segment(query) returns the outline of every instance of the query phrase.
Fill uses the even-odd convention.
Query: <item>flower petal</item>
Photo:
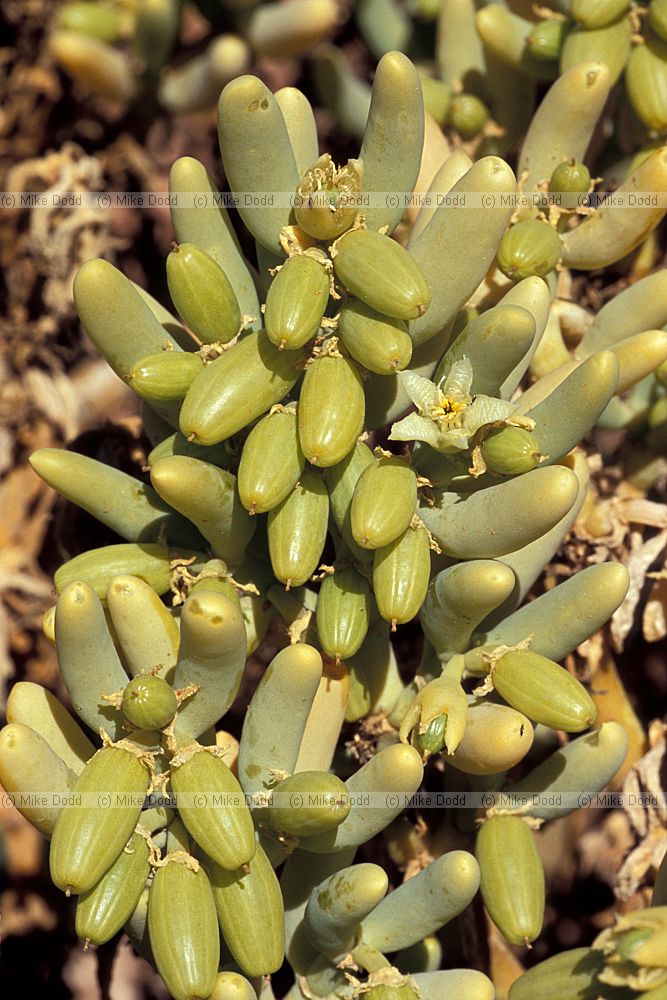
[[[409,371],[404,371],[397,373],[402,387],[408,396],[421,412],[426,413],[430,413],[431,409],[437,405],[439,396],[437,388],[433,382],[415,372]]]

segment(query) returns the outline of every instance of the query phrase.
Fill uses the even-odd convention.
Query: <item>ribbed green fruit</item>
[[[588,191],[590,184],[590,173],[587,167],[581,162],[572,159],[563,161],[554,170],[549,181],[549,191],[565,193],[584,193]]]
[[[208,876],[202,868],[194,869],[196,862],[190,857],[190,867],[178,860],[170,860],[168,855],[165,865],[156,870],[149,892],[148,903],[148,930],[151,949],[155,964],[173,1000],[204,1000],[209,997],[215,985],[220,957],[220,940],[214,900]]]
[[[458,132],[461,137],[467,140],[472,139],[481,132],[489,117],[489,111],[485,104],[474,94],[461,93],[454,96],[450,103],[447,116],[447,123]]]
[[[291,494],[268,514],[268,539],[271,564],[276,577],[289,588],[305,583],[318,566],[326,539],[329,505],[328,494],[323,480],[311,470],[305,470]]]
[[[207,1000],[256,1000],[256,993],[250,982],[243,976],[235,972],[229,971],[225,971],[218,974],[213,991]]]
[[[345,660],[356,653],[362,644],[368,631],[371,613],[371,600],[370,589],[367,581],[353,566],[341,569],[337,569],[334,574],[326,577],[322,584],[317,600],[316,620],[318,635],[322,649],[327,656],[337,660]]]
[[[501,241],[497,254],[497,263],[500,270],[514,281],[519,281],[531,276],[544,276],[554,269],[560,258],[562,249],[559,235],[548,223],[538,220],[528,219],[511,227]]]
[[[489,471],[501,475],[517,475],[528,472],[537,467],[541,459],[538,442],[534,433],[523,428],[517,427],[503,427],[491,433],[482,443],[480,449],[482,457]]]
[[[259,844],[250,865],[249,873],[241,869],[228,871],[215,864],[210,865],[210,878],[218,920],[225,942],[240,970],[247,976],[263,976],[277,971],[283,963],[285,935],[284,906],[279,883],[268,857]]]
[[[348,358],[332,355],[323,355],[312,362],[307,368],[299,399],[298,414],[299,436],[303,454],[311,464],[321,467],[329,467],[337,464],[352,450],[363,429],[365,408],[363,385],[355,363]]]
[[[311,256],[299,255],[287,260],[273,280],[268,291],[264,318],[267,336],[272,343],[282,349],[295,350],[304,346],[317,334],[329,299],[329,276],[323,264]]]
[[[626,87],[634,109],[641,120],[649,129],[661,133],[667,129],[667,41],[655,35],[650,34],[645,39],[645,44],[637,45],[632,51],[628,60],[625,72]]]
[[[141,729],[161,729],[173,719],[177,708],[177,700],[173,689],[163,678],[153,675],[139,675],[130,681],[123,692],[122,711],[129,722]]]
[[[533,720],[554,729],[569,732],[580,732],[590,727],[595,721],[597,713],[594,703],[581,683],[566,670],[547,658],[529,650],[515,650],[507,653],[495,663],[492,673],[494,688],[516,710],[523,713]]]
[[[337,277],[350,293],[381,314],[403,320],[416,319],[425,313],[431,303],[431,290],[419,267],[406,250],[389,237],[376,232],[360,229],[346,233],[335,244],[334,269]]]
[[[447,714],[442,714],[431,720],[423,733],[419,733],[417,728],[413,734],[415,747],[421,753],[425,760],[434,755],[441,752],[445,746],[445,736],[447,724]]]
[[[150,402],[163,402],[183,399],[197,376],[203,371],[204,364],[199,355],[182,351],[164,351],[143,358],[132,366],[127,381],[131,388],[140,396]]]
[[[357,544],[366,549],[377,549],[389,544],[399,537],[409,526],[417,506],[417,483],[414,471],[404,460],[396,457],[382,457],[364,471],[357,482],[352,500],[350,515],[352,534]]]
[[[241,786],[222,758],[202,749],[189,754],[186,747],[181,763],[178,755],[172,764],[171,786],[179,801],[179,815],[192,837],[215,862],[227,870],[234,870],[249,862],[255,856],[256,844],[251,814],[246,804]]]
[[[74,785],[73,803],[81,796],[81,804],[70,804],[61,813],[56,823],[51,842],[49,861],[51,877],[55,885],[68,893],[80,894],[95,886],[117,858],[133,832],[140,815],[149,780],[148,767],[137,755],[119,746],[107,746],[98,751],[88,763]]]
[[[148,842],[142,835],[135,833],[102,878],[93,888],[79,896],[76,909],[75,924],[76,933],[84,941],[97,945],[107,942],[120,930],[136,909],[150,871]]]
[[[243,447],[238,473],[238,491],[243,504],[250,513],[262,513],[271,510],[286,498],[295,486],[303,470],[305,462],[299,439],[296,408],[292,406],[278,409],[260,420],[251,431]]]
[[[350,812],[351,802],[344,783],[335,774],[317,771],[302,771],[287,777],[276,786],[269,808],[269,821],[276,831],[294,836],[312,836],[330,831],[340,825]]]
[[[602,28],[610,24],[626,13],[630,6],[631,0],[572,0],[570,14],[573,19],[584,27],[590,29]]]
[[[241,430],[284,398],[296,383],[301,374],[302,352],[280,351],[272,344],[264,331],[248,333],[203,370],[193,383],[184,400],[180,414],[180,431],[198,444],[212,445],[224,440]]]
[[[393,630],[397,624],[403,624],[415,617],[424,601],[428,588],[430,569],[430,546],[428,532],[422,523],[411,526],[393,542],[375,551],[373,565],[373,588],[381,617],[390,622]]]
[[[360,187],[361,177],[358,168],[358,161],[349,161],[346,166],[337,168],[329,154],[325,153],[315,163],[310,163],[297,188],[294,213],[298,225],[309,235],[320,241],[330,241],[345,232],[354,222],[357,212],[357,200],[355,196]]]
[[[326,479],[333,519],[345,542],[352,553],[360,562],[370,555],[359,547],[353,539],[351,527],[351,503],[358,479],[367,468],[375,463],[375,457],[369,447],[363,441],[358,441],[350,453],[339,463],[327,471]]]
[[[492,919],[505,938],[512,944],[525,945],[535,940],[541,932],[544,917],[545,895],[544,873],[532,832],[524,820],[517,816],[496,814],[485,821],[478,832],[475,852],[481,873],[480,887],[484,903]]]
[[[235,292],[226,274],[217,262],[200,248],[190,243],[184,243],[174,247],[167,258],[166,268],[169,291],[178,312],[188,327],[202,343],[227,342],[237,335],[241,328],[241,313]]]
[[[382,315],[361,301],[353,300],[345,304],[338,317],[338,334],[352,357],[366,369],[380,375],[391,375],[406,368],[409,364],[412,356],[412,344],[405,321]]]

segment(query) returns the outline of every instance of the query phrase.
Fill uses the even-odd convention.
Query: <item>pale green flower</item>
[[[446,377],[437,384],[409,370],[397,373],[403,388],[417,408],[418,412],[411,414],[394,424],[389,436],[391,440],[423,441],[441,453],[448,454],[468,450],[475,435],[485,425],[502,423],[510,418],[516,409],[515,405],[503,400],[483,395],[472,396],[473,369],[470,360],[464,357],[454,363]]]

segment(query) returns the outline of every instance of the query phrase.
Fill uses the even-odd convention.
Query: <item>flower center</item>
[[[437,404],[432,407],[430,411],[431,418],[437,423],[449,427],[454,427],[459,425],[461,416],[469,404],[469,399],[461,400],[457,400],[447,396],[443,393],[439,391]]]

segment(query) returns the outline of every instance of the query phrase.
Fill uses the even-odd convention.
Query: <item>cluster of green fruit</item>
[[[659,223],[663,210],[601,208],[561,233],[531,210],[511,226],[517,191],[512,169],[499,157],[443,164],[430,190],[454,196],[424,204],[403,247],[390,236],[404,216],[401,194],[413,192],[422,160],[424,117],[420,77],[405,56],[391,52],[379,64],[359,159],[340,169],[318,152],[312,109],[302,94],[282,104],[253,76],[227,85],[219,103],[220,144],[226,176],[257,250],[257,271],[244,257],[230,221],[201,163],[184,157],[172,168],[173,224],[179,242],[166,262],[170,292],[182,322],[103,260],[87,262],[76,277],[75,298],[84,329],[115,371],[142,397],[151,486],[75,453],[50,449],[33,454],[32,467],[54,488],[117,532],[126,541],[78,555],[56,571],[57,605],[45,618],[74,711],[104,743],[98,751],[59,704],[32,684],[14,687],[0,744],[0,782],[16,795],[49,791],[65,804],[47,809],[23,802],[23,812],[51,839],[51,875],[62,889],[79,894],[79,931],[93,942],[125,925],[137,947],[155,963],[175,999],[274,996],[267,977],[287,958],[296,976],[288,997],[491,1000],[494,987],[480,972],[439,969],[441,953],[433,936],[481,891],[488,913],[508,941],[521,946],[539,937],[544,917],[545,881],[531,828],[566,814],[606,785],[626,759],[628,736],[615,720],[593,727],[605,697],[588,691],[559,663],[604,624],[626,596],[629,574],[614,561],[591,566],[522,606],[590,496],[588,464],[577,446],[624,390],[650,375],[667,357],[664,296],[652,301],[648,328],[629,288],[606,307],[617,319],[586,334],[578,354],[517,393],[557,315],[554,265],[595,268],[626,255]],[[378,864],[353,864],[356,849],[389,828],[421,786],[425,763],[435,754],[470,792],[500,795],[498,808],[488,806],[471,851],[448,851],[387,896],[388,876]],[[523,165],[537,180],[581,184],[581,161],[609,89],[606,67],[588,62],[563,74],[543,100],[523,146]],[[234,703],[248,655],[260,646],[272,621],[291,642],[271,660],[247,708],[234,776],[218,724]],[[356,771],[339,745],[341,727],[376,716],[388,720],[369,760]],[[421,662],[408,684],[401,679],[390,631],[418,616],[425,636]],[[667,153],[654,152],[625,182],[631,190],[666,190]],[[173,802],[141,810],[147,791],[168,781]],[[610,969],[618,952],[614,936],[600,945]],[[533,226],[546,227],[558,254],[545,249]],[[632,961],[639,969],[650,963],[633,938]],[[119,794],[130,799],[117,812],[99,807]],[[582,734],[558,749],[554,731]],[[353,194],[365,196],[363,217],[356,211]]]
[[[395,48],[407,53],[421,66],[426,108],[440,126],[455,130],[464,141],[480,136],[482,151],[501,153],[513,149],[528,127],[534,108],[537,85],[553,80],[586,60],[604,62],[609,71],[611,87],[623,78],[632,113],[623,117],[622,128],[631,133],[637,145],[654,146],[667,129],[667,5],[661,0],[639,3],[623,0],[557,0],[540,6],[517,0],[506,3],[476,3],[472,0],[425,0],[409,9],[394,0],[362,0],[354,6],[358,29],[376,59]],[[343,124],[355,132],[363,124],[363,108],[368,100],[365,84],[355,78],[342,53],[324,46],[315,56],[321,100],[334,111]]]

